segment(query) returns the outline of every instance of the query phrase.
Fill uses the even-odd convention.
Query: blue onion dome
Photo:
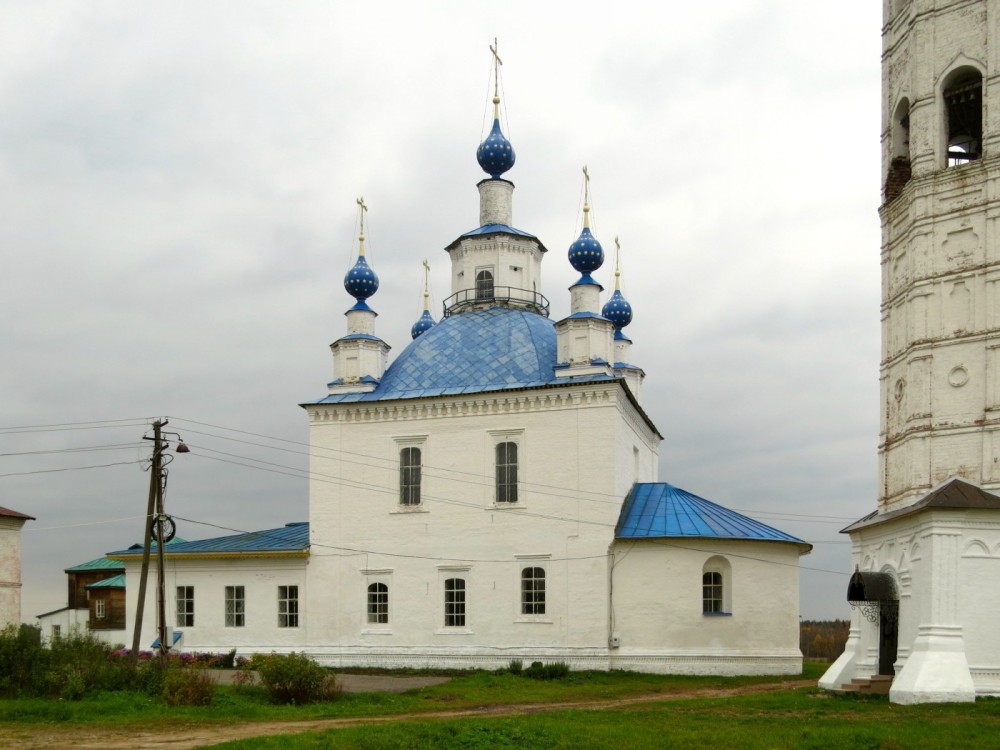
[[[345,276],[344,287],[349,294],[359,301],[366,300],[376,292],[379,286],[379,280],[375,272],[367,263],[362,253],[355,264]]]
[[[430,310],[425,309],[419,319],[415,322],[411,328],[411,337],[415,339],[432,328],[436,324],[429,311]]]
[[[494,179],[498,178],[513,167],[515,162],[515,153],[511,144],[502,133],[499,120],[499,97],[493,96],[495,115],[492,128],[488,136],[479,146],[477,150],[477,160],[482,169]]]
[[[604,252],[600,242],[594,237],[589,227],[586,223],[578,239],[569,247],[568,254],[569,262],[576,271],[586,274],[599,269],[604,261]]]
[[[619,332],[632,321],[633,313],[631,305],[624,297],[619,289],[616,289],[611,297],[603,307],[601,312],[602,316],[612,321],[617,332]]]

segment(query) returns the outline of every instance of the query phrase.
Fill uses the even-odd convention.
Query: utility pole
[[[141,569],[132,648],[130,658],[133,664],[137,663],[140,645],[152,540],[155,534],[157,545],[157,631],[159,647],[159,658],[161,666],[165,666],[169,647],[167,640],[165,579],[165,545],[174,537],[174,522],[164,513],[164,492],[166,481],[165,454],[168,444],[164,441],[162,428],[168,424],[167,420],[156,420],[153,424],[153,436],[143,438],[154,442],[150,471],[150,486],[144,528],[143,560]],[[178,438],[177,453],[185,453],[190,451],[175,433],[170,433]],[[171,461],[173,456],[167,456]]]
[[[130,659],[133,665],[137,664],[140,647],[142,626],[146,596],[146,590],[149,566],[154,507],[162,507],[162,499],[160,475],[161,471],[161,430],[164,423],[158,420],[153,423],[154,437],[154,451],[151,459],[150,482],[147,510],[144,520],[144,532],[143,555],[140,577],[132,646],[130,654]],[[159,497],[161,502],[156,503]]]

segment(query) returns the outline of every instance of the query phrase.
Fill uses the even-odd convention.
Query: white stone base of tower
[[[975,689],[967,660],[961,626],[921,625],[909,656],[902,669],[895,677],[890,692],[890,701],[897,704],[975,702]]]
[[[858,653],[861,647],[860,630],[852,624],[844,651],[828,669],[820,679],[818,683],[819,687],[828,690],[838,690],[857,676],[856,669],[858,658]]]

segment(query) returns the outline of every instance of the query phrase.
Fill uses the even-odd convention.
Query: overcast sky
[[[421,309],[421,260],[431,261],[435,317],[450,289],[445,245],[478,223],[476,147],[489,127],[490,42],[499,36],[507,135],[516,149],[514,223],[547,245],[542,282],[556,321],[567,314],[573,273],[564,254],[581,227],[582,165],[590,166],[594,231],[607,250],[621,236],[626,294],[635,311],[632,360],[647,372],[643,404],[663,435],[659,478],[792,533],[816,545],[803,562],[801,612],[807,618],[845,617],[850,545],[838,529],[874,509],[877,497],[879,314],[879,3],[725,0],[710,3],[250,2],[60,2],[9,0],[0,7],[0,243],[2,256],[0,504],[37,517],[23,531],[23,619],[66,605],[65,568],[141,540],[148,482],[146,424],[165,416],[193,450],[172,463],[166,502],[188,540],[228,533],[205,523],[236,529],[268,528],[307,518],[306,415],[296,404],[321,397],[333,372],[328,344],[345,333],[343,276],[356,249],[356,197],[369,203],[369,257],[381,279],[376,332],[399,354]],[[595,275],[611,290],[611,263]]]

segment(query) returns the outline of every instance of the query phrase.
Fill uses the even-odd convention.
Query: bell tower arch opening
[[[973,66],[965,65],[952,71],[943,80],[941,92],[943,105],[946,158],[945,165],[949,167],[960,166],[982,157],[983,126],[983,77],[981,72]]]

